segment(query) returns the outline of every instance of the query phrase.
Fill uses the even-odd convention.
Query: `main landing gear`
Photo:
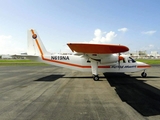
[[[98,62],[94,60],[91,60],[91,67],[93,76],[93,80],[96,81],[100,80],[99,79],[98,72]]]
[[[141,73],[141,75],[144,79],[145,78],[147,77],[147,73],[145,71]]]
[[[99,80],[99,76],[98,75],[94,75],[93,73],[93,79],[94,81],[98,81]]]

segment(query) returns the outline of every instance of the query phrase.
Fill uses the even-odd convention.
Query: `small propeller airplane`
[[[146,77],[147,75],[148,74],[144,71],[149,67],[151,66],[142,62],[135,61],[134,59],[129,56],[120,54],[121,52],[125,52],[129,50],[129,48],[125,46],[121,45],[104,44],[100,44],[80,43],[67,43],[68,47],[75,53],[71,55],[53,54],[48,52],[45,48],[36,30],[30,29],[28,32],[28,48],[26,57],[30,59],[46,63],[52,65],[69,68],[71,69],[78,70],[84,72],[92,72],[93,78],[96,81],[100,80],[99,79],[98,73],[112,72],[117,73],[135,72],[139,71],[143,71],[141,75],[142,77]]]

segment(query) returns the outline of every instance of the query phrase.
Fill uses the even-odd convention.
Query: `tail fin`
[[[45,48],[41,40],[40,39],[40,38],[37,32],[35,31],[37,30],[30,29],[32,30],[28,30],[28,37],[27,35],[28,39],[27,37],[28,41],[28,47],[27,54],[30,55],[43,55],[50,54]]]

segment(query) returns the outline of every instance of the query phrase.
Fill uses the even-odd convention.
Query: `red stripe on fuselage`
[[[152,66],[148,65],[141,65],[137,66],[137,68],[150,68]]]

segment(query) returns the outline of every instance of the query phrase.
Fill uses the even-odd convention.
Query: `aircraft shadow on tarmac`
[[[115,87],[115,90],[123,102],[125,102],[132,107],[138,112],[142,115],[145,116],[149,116],[160,115],[160,90],[152,86],[145,83],[146,80],[139,80],[135,78],[137,77],[130,77],[130,75],[116,73],[112,74],[108,73],[104,73],[104,75],[111,86],[111,87]],[[155,78],[154,75],[153,78]]]
[[[74,80],[80,80],[78,79],[84,80],[89,79],[93,79],[93,77],[91,76],[78,76],[70,77],[72,76],[66,77],[65,76],[62,78],[74,78],[72,79],[77,78]],[[106,78],[102,76],[98,77],[101,79],[102,78]],[[97,80],[100,81],[104,81],[102,80]]]
[[[58,79],[63,77],[65,75],[61,74],[51,74],[53,75],[49,75],[35,80],[33,81],[41,81],[46,82],[50,82],[58,80]]]
[[[92,76],[76,76],[76,77],[74,76],[74,77],[68,76],[69,77],[65,76],[65,74],[52,74],[52,75],[50,75],[40,78],[33,81],[44,81],[44,82],[52,82],[52,81],[55,81],[58,80],[59,78],[69,78],[70,80],[71,78],[74,79],[74,78],[78,78],[77,81],[78,79],[86,80],[86,79],[93,79],[93,77]],[[100,77],[100,78],[105,78],[105,77]],[[99,80],[99,81],[102,81],[102,80]],[[75,80],[76,80],[76,79]]]

